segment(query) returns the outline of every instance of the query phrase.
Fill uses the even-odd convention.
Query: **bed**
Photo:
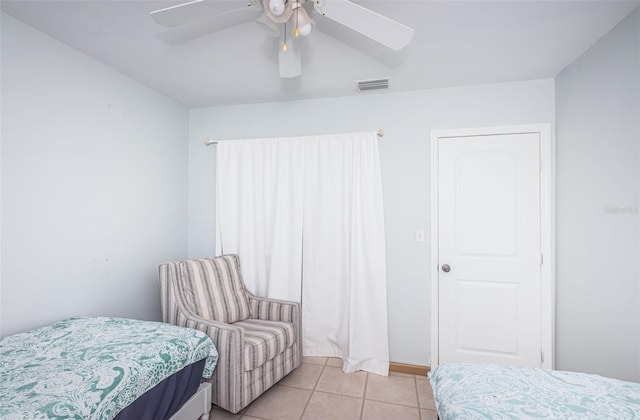
[[[451,363],[438,366],[430,373],[429,377],[433,390],[438,415],[441,420],[462,419],[558,419],[567,420],[574,419],[587,420],[640,419],[640,383],[627,382],[591,374],[560,371],[552,371],[535,368],[469,364],[463,363]]]
[[[0,340],[0,419],[67,419],[136,420],[173,418],[183,420],[207,416],[211,406],[211,387],[203,378],[210,378],[217,362],[218,354],[209,337],[197,330],[161,323],[118,318],[95,317],[91,318],[72,318],[35,330],[6,337]]]

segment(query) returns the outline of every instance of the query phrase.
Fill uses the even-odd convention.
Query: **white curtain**
[[[261,296],[302,302],[304,356],[329,356],[342,358],[344,372],[363,370],[383,375],[388,375],[388,346],[385,249],[381,172],[376,133],[371,132],[312,137],[224,141],[218,143],[217,152],[218,207],[217,218],[217,253],[237,253],[240,257],[244,281],[251,292]]]

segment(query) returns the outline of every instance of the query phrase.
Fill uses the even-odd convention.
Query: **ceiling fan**
[[[329,19],[365,36],[394,51],[398,51],[408,45],[414,34],[414,29],[347,0],[237,0],[231,1],[196,0],[153,11],[149,14],[158,23],[169,28],[176,28],[211,19],[211,32],[227,27],[231,24],[237,24],[256,19],[267,26],[272,34],[279,37],[279,72],[281,78],[298,77],[301,73],[301,56],[297,38],[310,34],[315,26],[305,5],[311,3],[310,9],[323,18]]]

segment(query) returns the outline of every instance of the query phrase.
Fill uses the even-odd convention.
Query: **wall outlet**
[[[423,228],[417,228],[415,234],[415,242],[418,243],[424,243],[425,241],[425,229]]]

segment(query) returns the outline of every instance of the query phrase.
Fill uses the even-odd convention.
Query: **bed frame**
[[[182,406],[169,420],[193,420],[197,419],[204,420],[208,420],[211,407],[211,383],[206,382],[201,384],[195,394],[188,400]]]

